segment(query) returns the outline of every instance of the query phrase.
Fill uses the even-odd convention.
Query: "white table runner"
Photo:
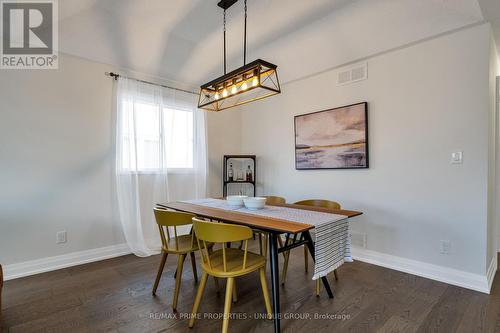
[[[340,215],[292,208],[275,206],[267,206],[260,210],[250,210],[244,207],[236,208],[229,205],[226,200],[207,198],[209,199],[202,199],[183,201],[184,202],[214,208],[239,212],[243,213],[280,219],[300,223],[312,225],[315,227],[312,231],[312,236],[315,241],[315,266],[313,280],[315,280],[326,275],[339,267],[346,261],[351,262],[352,260],[350,249],[350,240],[348,236],[348,219],[345,215]]]

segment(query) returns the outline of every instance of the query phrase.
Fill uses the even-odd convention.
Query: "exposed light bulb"
[[[228,96],[228,92],[227,89],[224,89],[222,92],[222,97],[227,97]]]
[[[237,93],[237,89],[236,85],[233,85],[231,89],[231,94],[236,94]]]
[[[248,89],[248,86],[245,80],[241,86],[241,90],[243,91],[247,89]]]
[[[215,100],[218,100],[220,97],[219,93],[217,91],[214,96]]]
[[[252,86],[254,87],[258,85],[259,83],[257,76],[254,76],[252,80]]]

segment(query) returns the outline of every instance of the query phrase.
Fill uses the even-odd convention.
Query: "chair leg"
[[[282,275],[281,284],[284,285],[286,281],[287,275],[288,266],[289,266],[290,251],[286,251],[284,255],[285,257],[285,258]]]
[[[336,269],[333,271],[335,280],[338,280],[337,270]]]
[[[190,253],[192,268],[193,274],[195,282],[196,283],[198,283],[198,278],[197,274],[196,261],[194,252],[192,252]]]
[[[183,265],[186,255],[187,254],[183,254],[178,256],[178,261],[176,279],[175,289],[174,293],[173,304],[173,310],[176,311],[179,293],[181,284],[182,276]]]
[[[237,297],[236,282],[236,281],[233,282],[233,286],[232,297],[233,303],[236,303],[238,299]]]
[[[216,293],[219,294],[220,294],[220,288],[218,280],[218,278],[214,276],[213,277],[216,290]],[[208,252],[210,255],[213,251],[213,247],[211,250],[209,247]]]
[[[156,295],[156,291],[160,281],[162,273],[163,272],[166,261],[168,254],[167,252],[163,252],[160,264],[155,282],[153,287],[152,294],[154,296]]]
[[[308,250],[306,246],[304,246],[304,263],[305,271],[307,274],[308,270]]]
[[[321,279],[317,279],[316,282],[316,296],[319,297],[320,295],[321,284],[320,284]]]
[[[206,284],[208,278],[208,274],[204,271],[203,271],[200,284],[197,292],[193,306],[192,315],[189,322],[189,326],[191,329],[194,325],[196,315],[197,315],[201,300]]]
[[[268,236],[269,235],[265,234],[263,236],[263,256],[267,258],[268,248],[267,246],[268,242]]]
[[[259,238],[259,252],[262,257],[264,255],[263,250],[262,235],[261,233],[258,234]]]
[[[283,241],[280,234],[279,236],[278,234],[278,243],[280,248],[284,246]],[[283,253],[284,258],[286,257],[286,253]]]
[[[234,278],[230,277],[228,279],[227,277],[226,293],[225,298],[224,313],[223,322],[222,333],[226,333],[228,332],[228,328],[230,312],[231,308],[232,294],[234,282]]]
[[[266,310],[268,318],[272,318],[272,310],[271,306],[269,293],[268,291],[266,277],[264,267],[259,270],[261,285],[262,289],[265,303]]]
[[[218,278],[214,276],[213,278],[214,280],[216,291],[217,294],[220,294],[220,288]]]
[[[174,278],[178,277],[177,276],[177,268],[176,271],[174,273]],[[183,261],[185,260],[186,256],[182,257],[184,258]]]

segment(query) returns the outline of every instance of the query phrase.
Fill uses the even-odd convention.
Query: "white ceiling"
[[[248,61],[260,58],[277,64],[281,80],[285,82],[439,34],[483,21],[481,9],[491,11],[490,19],[494,17],[500,18],[499,0],[480,0],[481,8],[477,0],[248,0]],[[62,52],[196,86],[222,74],[222,10],[216,6],[217,0],[59,0],[59,44]],[[243,0],[228,10],[227,34],[228,58],[228,71],[242,65]]]
[[[497,49],[500,57],[500,0],[478,0],[484,16],[485,20],[490,21],[493,29],[495,40],[495,44],[497,45]]]

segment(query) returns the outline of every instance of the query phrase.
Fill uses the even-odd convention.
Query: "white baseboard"
[[[128,244],[120,244],[94,249],[70,253],[62,255],[39,259],[13,264],[7,265],[3,267],[5,280],[9,280],[64,268],[83,264],[108,259],[132,253],[127,245]]]
[[[426,263],[414,260],[390,255],[357,247],[352,247],[352,254],[354,259],[376,265],[431,279],[489,294],[495,274],[497,270],[497,261],[496,257],[492,258],[486,275],[481,275]],[[131,252],[129,248],[126,244],[120,244],[111,246],[94,249],[34,260],[4,266],[4,279],[9,280],[55,270],[130,254]]]
[[[496,257],[491,263],[488,269],[487,275],[481,275],[427,263],[405,258],[390,255],[357,247],[352,247],[351,251],[354,259],[376,265],[419,276],[473,290],[489,294],[491,286],[496,270]]]
[[[487,274],[488,290],[491,291],[491,289],[494,278],[497,271],[497,267],[498,261],[497,254],[496,252],[492,259],[488,268]]]

